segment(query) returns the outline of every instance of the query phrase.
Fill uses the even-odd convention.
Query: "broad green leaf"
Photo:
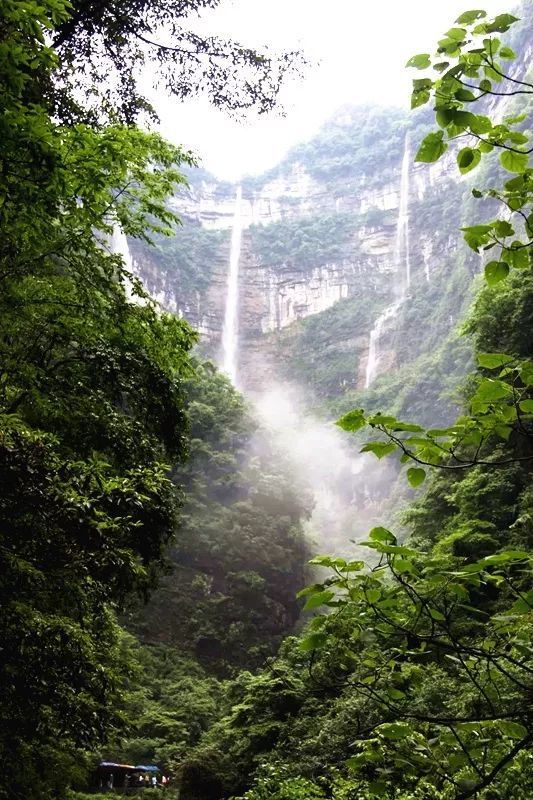
[[[310,586],[306,587],[298,592],[295,596],[299,599],[305,596],[316,593],[323,590],[323,584],[315,584]],[[314,562],[309,562],[312,563]]]
[[[377,728],[376,732],[388,739],[399,740],[408,737],[412,732],[412,728],[408,723],[402,722],[394,722],[390,723],[386,723],[381,725]]]
[[[449,38],[461,42],[465,37],[466,33],[466,29],[462,28],[457,28],[455,27],[448,30],[445,35]]]
[[[411,109],[415,109],[425,104],[430,100],[431,94],[429,89],[416,89],[412,91],[411,100]]]
[[[491,261],[485,265],[485,278],[488,284],[491,286],[495,285],[505,279],[509,273],[509,266],[506,262],[500,261]]]
[[[505,220],[497,220],[494,224],[494,229],[498,237],[502,238],[514,235],[515,231],[509,222]]]
[[[491,402],[508,397],[512,392],[512,388],[506,383],[502,381],[489,378],[484,378],[478,386],[474,395],[474,399],[486,402]]]
[[[394,558],[394,569],[397,573],[401,574],[406,573],[416,574],[416,570],[413,562],[408,559],[398,558]]]
[[[365,566],[365,561],[358,560],[360,561],[354,561],[348,562],[345,568],[344,572],[351,572],[363,570]]]
[[[510,47],[505,46],[500,49],[499,54],[500,58],[504,59],[505,60],[512,60],[516,58],[516,54],[514,52]]]
[[[334,562],[334,558],[330,555],[317,554],[308,562],[313,565],[318,565],[326,567],[332,567]]]
[[[529,248],[519,241],[514,241],[511,246],[505,249],[505,259],[516,269],[525,269],[529,267]]]
[[[490,119],[486,116],[478,114],[470,114],[469,121],[468,123],[472,131],[477,134],[482,135],[489,133],[492,129],[492,123]],[[483,145],[483,142],[479,143]]]
[[[323,591],[312,595],[305,604],[303,610],[306,611],[312,610],[326,604],[335,597],[334,592],[328,591]]]
[[[390,687],[387,687],[387,693],[392,699],[396,700],[400,700],[406,697],[405,692],[402,691],[394,687]]]
[[[496,16],[492,22],[486,25],[486,29],[487,33],[498,32],[506,32],[510,28],[513,23],[518,21],[518,18],[511,14],[504,13]]]
[[[460,151],[457,157],[458,166],[461,174],[466,174],[477,166],[481,158],[481,154],[479,150],[466,147]]]
[[[374,527],[369,533],[369,539],[376,541],[393,544],[396,543],[396,537],[388,530],[383,527]]]
[[[502,165],[507,171],[515,173],[523,173],[528,167],[528,155],[525,153],[518,153],[510,150],[506,150],[500,154],[500,161]]]
[[[527,736],[529,730],[524,726],[517,722],[505,720],[498,720],[496,724],[500,731],[506,736],[513,739],[519,740]]]
[[[527,413],[533,413],[533,400],[531,399],[527,399],[522,401],[519,403],[520,410]]]
[[[338,420],[337,419],[336,425],[348,432],[355,432],[366,425],[366,421],[363,409],[354,409],[346,414]]]
[[[463,88],[459,88],[455,93],[455,98],[462,102],[470,102],[474,101],[476,96],[474,94],[471,90]]]
[[[477,362],[480,367],[491,369],[501,368],[515,360],[513,356],[500,353],[479,353],[477,356]]]
[[[424,138],[414,160],[418,162],[431,163],[436,161],[447,151],[448,145],[443,140],[443,131],[437,131],[429,134]]]
[[[456,19],[456,23],[460,25],[470,25],[474,22],[487,16],[486,11],[482,10],[470,10],[462,14]]]
[[[428,68],[431,64],[431,59],[429,54],[419,54],[410,58],[406,63],[406,67],[410,67],[418,69],[424,69]]]
[[[379,459],[393,452],[397,449],[397,445],[392,443],[376,442],[369,442],[362,447],[360,452],[370,452],[374,454]]]
[[[327,634],[319,631],[320,632],[314,632],[299,641],[299,647],[302,651],[307,652],[313,651],[319,649],[323,647],[327,640]]]
[[[407,477],[409,482],[412,487],[416,487],[423,483],[426,477],[426,473],[424,469],[412,467],[407,470]]]

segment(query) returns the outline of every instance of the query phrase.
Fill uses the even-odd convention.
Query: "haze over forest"
[[[105,4],[79,0],[8,0],[1,17],[0,383],[0,800],[111,800],[115,795],[178,800],[527,800],[533,796],[532,624],[533,448],[533,170],[531,163],[533,0],[512,8],[465,9],[459,4],[369,4],[200,0],[131,0]]]

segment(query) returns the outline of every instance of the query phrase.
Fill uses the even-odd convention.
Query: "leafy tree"
[[[189,460],[175,471],[174,479],[184,490],[179,539],[170,552],[171,570],[145,609],[133,608],[130,624],[146,642],[163,642],[197,658],[202,665],[218,674],[233,673],[237,667],[248,668],[262,664],[266,657],[274,653],[283,636],[291,630],[299,615],[300,605],[295,597],[295,590],[305,579],[308,550],[300,524],[312,501],[305,490],[294,485],[294,479],[266,432],[254,418],[252,411],[226,378],[208,364],[198,365],[194,376],[185,386],[191,435]]]
[[[220,5],[220,0],[122,0],[118,3],[104,3],[91,0],[72,0],[67,17],[62,18],[53,35],[53,45],[62,60],[58,78],[50,93],[63,118],[71,119],[87,112],[97,118],[105,116],[131,123],[143,109],[154,116],[154,111],[139,89],[138,72],[146,68],[155,70],[158,82],[172,95],[181,100],[191,95],[205,93],[213,104],[234,111],[252,108],[264,113],[274,107],[282,81],[303,62],[297,52],[273,53],[266,48],[259,52],[234,41],[217,36],[200,35],[188,27],[189,20],[206,9],[213,9]],[[84,97],[81,109],[73,90],[73,74],[77,83],[84,78],[88,96],[93,95],[93,102],[88,104],[89,96]]]
[[[304,591],[309,611],[326,604],[335,613],[316,617],[302,643],[303,650],[319,651],[318,680],[348,682],[382,715],[361,717],[356,730],[357,747],[348,765],[367,782],[368,796],[394,796],[398,782],[412,791],[464,799],[481,796],[488,786],[497,793],[510,763],[532,745],[529,694],[531,690],[531,557],[527,550],[510,550],[505,537],[505,513],[475,500],[484,482],[501,482],[486,470],[519,469],[531,461],[530,385],[531,360],[527,346],[510,355],[502,351],[476,353],[479,369],[469,388],[469,411],[448,428],[428,430],[384,414],[366,415],[361,409],[347,413],[338,423],[344,430],[356,432],[368,425],[383,436],[362,447],[380,458],[396,452],[408,466],[407,477],[414,488],[424,482],[426,464],[453,474],[475,467],[475,473],[455,483],[455,494],[466,513],[463,521],[453,517],[447,538],[437,534],[425,538],[437,543],[428,555],[401,543],[386,528],[373,528],[367,545],[380,554],[376,566],[363,573],[364,563],[318,556],[314,562],[335,570],[331,578]],[[493,35],[507,31],[516,18],[506,13],[486,22],[483,10],[462,14],[440,42],[436,59],[424,54],[413,57],[408,65],[424,70],[432,64],[441,77],[414,80],[413,108],[434,98],[439,131],[426,136],[416,156],[419,161],[434,162],[448,150],[448,141],[473,136],[475,145],[461,149],[456,157],[462,174],[471,171],[489,151],[500,150],[500,167],[514,175],[501,189],[473,190],[474,197],[496,199],[517,221],[512,223],[499,217],[487,223],[464,228],[465,238],[473,250],[498,248],[498,260],[487,263],[484,275],[492,288],[512,270],[525,270],[531,265],[531,202],[528,133],[515,127],[525,120],[522,115],[494,122],[489,117],[463,108],[474,102],[479,110],[486,95],[530,94],[532,86],[501,65],[516,56]],[[528,293],[527,285],[514,290],[511,304]],[[471,518],[478,506],[486,519]],[[519,484],[529,486],[528,474],[519,477]],[[429,693],[428,675],[436,689]],[[434,496],[444,487],[442,478]]]
[[[64,793],[71,778],[84,767],[86,750],[107,741],[125,723],[118,706],[129,668],[115,616],[132,591],[144,595],[152,585],[157,565],[175,532],[177,495],[168,473],[168,463],[184,458],[186,450],[183,379],[191,373],[187,352],[196,338],[185,323],[160,313],[108,244],[117,220],[128,234],[148,239],[151,232],[165,230],[175,217],[165,207],[166,198],[181,181],[178,165],[192,158],[155,135],[116,125],[99,131],[82,124],[64,128],[35,97],[41,82],[53,82],[57,58],[44,35],[67,18],[66,6],[58,3],[32,5],[7,3],[2,23],[2,100],[0,244],[0,472],[2,477],[0,563],[0,653],[0,750],[3,769],[1,796],[32,798]]]

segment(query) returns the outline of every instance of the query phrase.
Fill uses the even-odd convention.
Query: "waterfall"
[[[238,296],[239,266],[241,243],[242,224],[241,215],[241,206],[242,190],[239,185],[236,194],[231,239],[231,244],[227,286],[225,314],[222,339],[223,355],[223,369],[234,384],[236,382],[237,368],[238,315]]]
[[[430,242],[426,242],[424,245],[422,250],[424,267],[426,282],[429,283],[430,281],[430,260],[432,252],[432,247]]]
[[[119,223],[117,221],[114,225],[110,243],[110,249],[113,254],[122,256],[125,269],[131,273],[133,272],[133,261],[126,236],[123,231]]]
[[[410,285],[409,208],[409,182],[410,152],[409,131],[405,137],[404,150],[401,169],[400,192],[393,261],[395,280],[394,291],[395,299],[393,303],[385,309],[377,319],[370,333],[368,354],[365,381],[365,388],[369,387],[379,372],[380,358],[379,342],[383,333],[387,328],[389,322],[395,318],[399,309],[405,298]]]
[[[366,367],[365,388],[369,387],[377,375],[380,362],[379,343],[380,337],[388,322],[396,317],[398,311],[403,301],[403,297],[390,306],[387,307],[377,319],[370,334],[368,357]]]
[[[401,169],[400,192],[394,254],[394,265],[396,274],[401,276],[403,271],[403,280],[397,281],[397,285],[401,298],[410,286],[410,260],[409,237],[409,179],[410,157],[410,146],[409,131],[405,137],[404,150]]]

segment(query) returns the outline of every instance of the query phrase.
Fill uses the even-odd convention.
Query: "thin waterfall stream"
[[[238,320],[239,280],[239,268],[242,232],[241,205],[242,189],[239,185],[236,194],[231,239],[230,255],[228,275],[225,314],[222,338],[222,347],[223,351],[222,368],[232,382],[236,385],[237,371]]]
[[[409,185],[410,149],[409,132],[406,132],[401,170],[400,191],[393,261],[395,280],[394,291],[395,299],[393,303],[386,307],[376,320],[370,333],[368,354],[365,381],[365,388],[369,387],[378,375],[382,353],[380,351],[380,341],[389,324],[397,315],[398,311],[405,299],[410,285],[411,277],[409,231]]]

